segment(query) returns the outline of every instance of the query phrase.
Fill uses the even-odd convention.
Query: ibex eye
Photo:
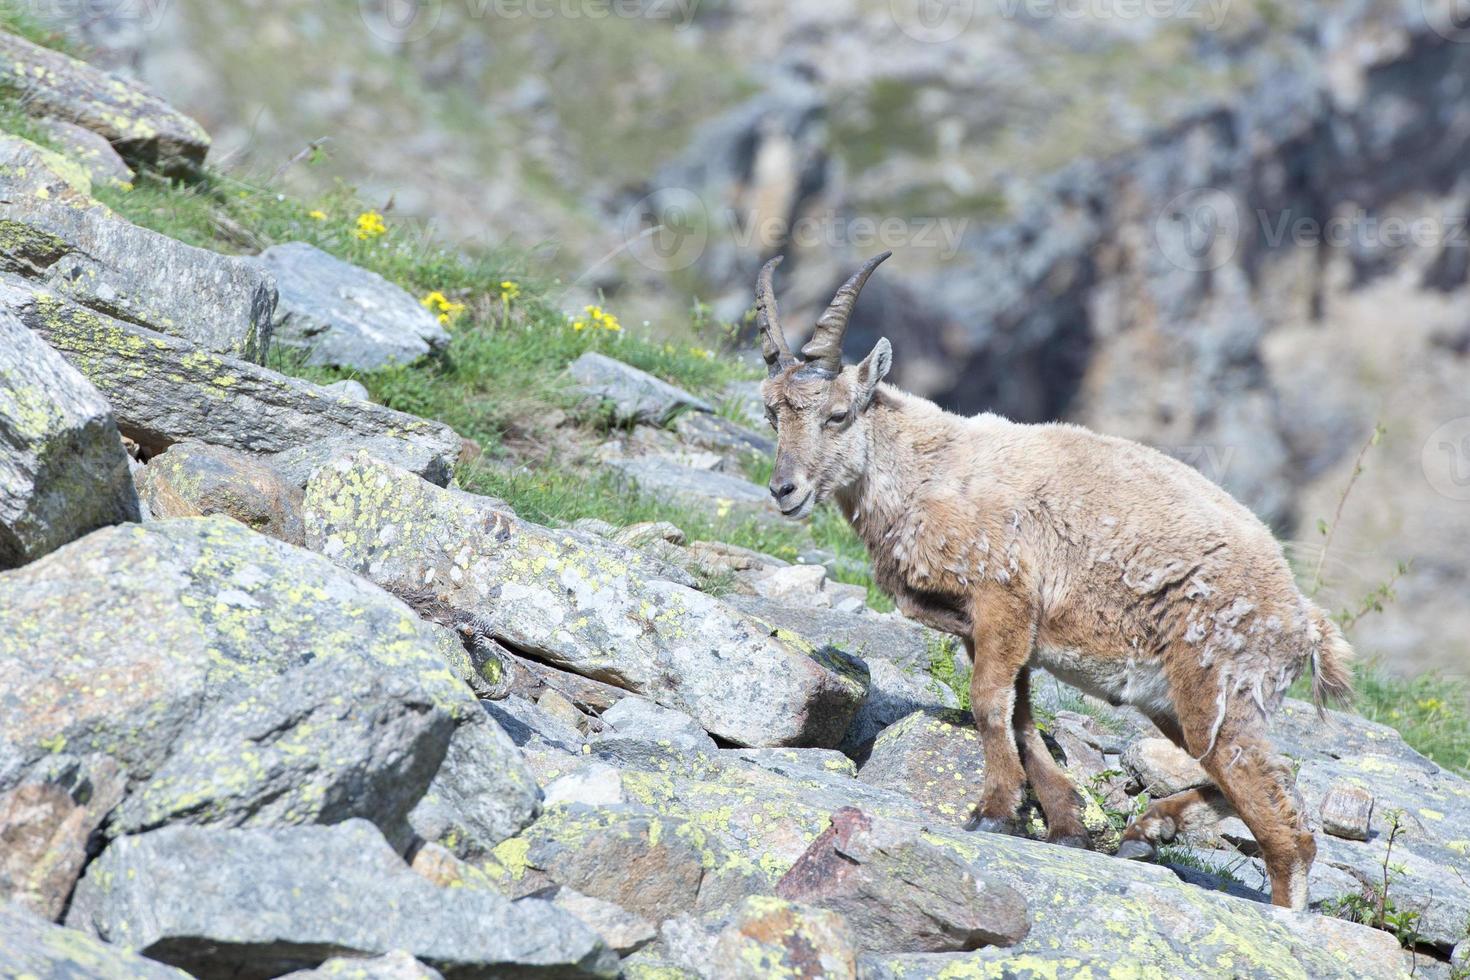
[[[848,411],[839,411],[830,415],[827,421],[829,425],[839,425],[846,421],[848,415]]]

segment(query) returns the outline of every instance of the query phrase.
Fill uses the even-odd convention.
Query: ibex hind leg
[[[1235,810],[1218,787],[1211,785],[1183,791],[1152,802],[1144,813],[1130,820],[1118,848],[1117,856],[1133,860],[1154,860],[1157,856],[1157,845],[1171,842],[1181,833],[1192,826],[1210,819],[1218,820],[1235,814]],[[1183,750],[1189,751],[1179,720],[1170,715],[1150,713],[1149,717],[1160,731]]]
[[[1026,777],[1045,816],[1050,842],[1090,850],[1091,841],[1082,818],[1082,800],[1071,780],[1053,758],[1034,722],[1031,704],[1029,671],[1023,669],[1017,679],[1013,726]]]

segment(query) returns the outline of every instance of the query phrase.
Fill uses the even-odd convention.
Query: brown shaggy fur
[[[834,375],[811,364],[776,362],[762,392],[779,444],[771,491],[785,514],[804,519],[821,500],[833,499],[868,546],[876,581],[910,617],[962,638],[974,661],[971,698],[988,765],[974,826],[1003,830],[1015,817],[1027,779],[1037,793],[1054,840],[1085,845],[1078,796],[1042,743],[1029,714],[1028,667],[1043,666],[1061,679],[1112,703],[1136,705],[1202,764],[1221,791],[1196,791],[1160,802],[1129,828],[1125,848],[1142,855],[1177,831],[1192,812],[1229,802],[1253,831],[1266,858],[1275,903],[1302,909],[1315,845],[1287,766],[1276,760],[1266,736],[1268,718],[1307,666],[1316,669],[1315,700],[1349,696],[1348,646],[1330,620],[1300,592],[1274,536],[1252,513],[1194,469],[1143,445],[1064,424],[1022,425],[991,414],[966,419],[881,383],[891,364],[891,347],[883,339],[867,359]]]

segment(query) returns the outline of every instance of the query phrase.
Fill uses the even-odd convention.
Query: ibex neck
[[[883,386],[876,402],[869,410],[867,462],[863,476],[851,486],[836,494],[836,500],[851,524],[872,550],[933,475],[937,462],[935,451],[951,444],[950,423],[959,420],[927,400]]]

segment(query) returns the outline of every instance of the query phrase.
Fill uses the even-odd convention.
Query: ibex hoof
[[[1019,836],[1019,831],[1015,820],[975,815],[968,823],[965,829],[969,831],[979,831],[1010,836]]]
[[[1139,839],[1124,839],[1116,852],[1117,857],[1127,860],[1144,861],[1154,861],[1157,856],[1156,848],[1147,841]]]
[[[1051,843],[1061,846],[1084,850],[1092,850],[1092,843],[1089,837],[1085,835],[1081,835],[1069,834],[1056,837],[1051,839]]]

